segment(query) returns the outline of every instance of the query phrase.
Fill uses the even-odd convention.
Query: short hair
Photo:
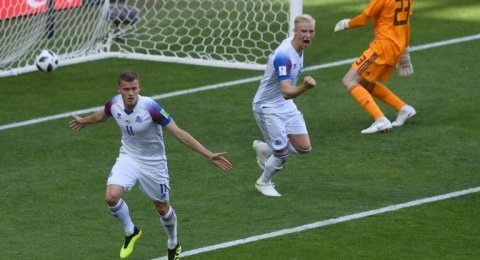
[[[121,81],[130,82],[134,82],[132,81],[138,80],[139,82],[139,78],[138,73],[132,70],[124,70],[126,71],[122,71],[118,76],[118,83],[120,86]]]
[[[313,24],[314,26],[315,24],[315,19],[311,16],[307,14],[302,14],[295,17],[294,24],[295,26],[300,23],[308,22]]]

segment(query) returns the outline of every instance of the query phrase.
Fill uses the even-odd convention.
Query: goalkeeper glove
[[[408,48],[406,48],[403,54],[400,59],[399,63],[397,65],[397,70],[399,75],[403,77],[407,77],[412,75],[413,73],[413,65],[412,65],[410,57]]]
[[[341,20],[335,25],[334,32],[341,31],[349,28],[348,24],[350,20],[351,19],[343,19]]]

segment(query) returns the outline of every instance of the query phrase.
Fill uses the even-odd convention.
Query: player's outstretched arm
[[[343,19],[338,22],[337,23],[334,28],[334,32],[342,31],[347,29],[352,28],[360,27],[366,24],[367,24],[370,19],[366,14],[362,12],[362,13],[351,19],[347,18]]]
[[[74,115],[72,115],[72,119],[69,123],[69,127],[74,130],[79,130],[88,124],[92,124],[101,122],[105,121],[108,117],[107,116],[102,109],[87,116],[82,118],[82,117]]]
[[[188,133],[182,129],[178,127],[173,120],[164,128],[169,131],[177,140],[186,146],[204,156],[217,166],[223,170],[229,171],[233,169],[232,165],[224,156],[227,152],[215,153],[211,152],[211,151],[204,147],[201,143]]]

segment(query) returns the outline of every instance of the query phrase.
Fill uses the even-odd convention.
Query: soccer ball
[[[44,49],[46,50],[41,51],[39,55],[36,57],[35,64],[39,71],[46,72],[46,73],[54,71],[58,66],[59,60],[58,62],[58,57],[53,51]]]

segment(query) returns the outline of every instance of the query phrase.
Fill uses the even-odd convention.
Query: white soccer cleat
[[[255,186],[258,192],[259,192],[266,196],[276,197],[280,197],[282,195],[276,191],[272,183],[266,184],[262,182],[259,180],[257,180],[255,184]]]
[[[256,153],[257,163],[262,170],[264,169],[266,161],[270,156],[272,153],[272,152],[268,145],[264,142],[258,140],[254,140],[252,146]]]
[[[377,120],[369,127],[361,131],[362,134],[371,134],[379,132],[387,132],[391,130],[392,126],[391,122],[384,116]]]
[[[398,126],[402,126],[405,122],[407,120],[410,118],[414,117],[416,115],[416,111],[413,107],[409,105],[404,105],[406,106],[402,107],[398,113],[396,120],[391,125],[396,127]]]

